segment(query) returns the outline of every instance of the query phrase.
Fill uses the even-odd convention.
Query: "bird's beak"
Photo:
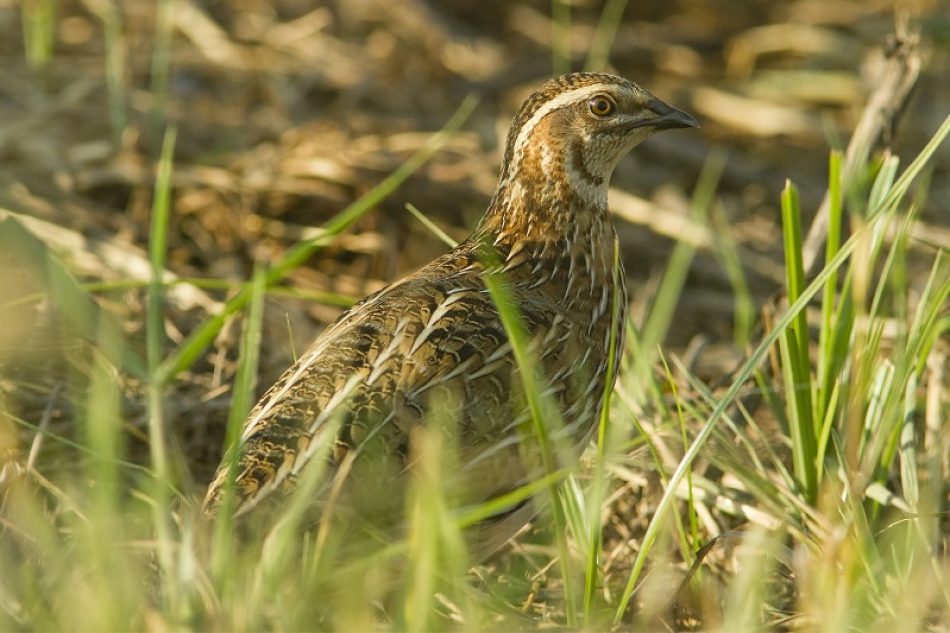
[[[680,128],[695,127],[699,128],[699,124],[694,117],[683,111],[673,107],[654,97],[646,104],[646,108],[655,113],[656,117],[641,122],[641,125],[654,128],[658,130]]]

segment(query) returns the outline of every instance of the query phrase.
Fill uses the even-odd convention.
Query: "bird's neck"
[[[614,235],[607,204],[607,183],[603,181],[597,184],[577,183],[562,169],[552,169],[527,172],[523,169],[508,177],[505,171],[477,233],[489,238],[502,253],[534,245],[533,249],[553,254],[552,247],[584,248],[594,241],[599,242]]]
[[[609,300],[609,288],[616,286],[624,298],[622,265],[617,254],[617,236],[610,218],[606,202],[592,203],[561,185],[539,186],[535,183],[517,183],[513,186],[502,180],[485,216],[470,244],[478,250],[478,259],[498,265],[489,268],[507,273],[510,282],[531,292],[545,295],[580,314],[591,308],[588,304],[594,300],[599,310],[591,320],[595,321],[603,316],[602,309]]]
[[[510,135],[498,185],[481,227],[496,236],[499,245],[524,240],[540,243],[555,242],[577,235],[589,235],[591,239],[603,238],[601,231],[608,229],[612,232],[607,209],[607,195],[610,172],[603,164],[592,168],[581,139],[558,134],[549,117],[534,125],[531,136],[523,138],[518,134]]]

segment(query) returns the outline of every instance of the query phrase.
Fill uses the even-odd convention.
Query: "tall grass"
[[[122,7],[114,0],[108,0],[104,2],[92,4],[91,10],[95,12],[103,25],[105,48],[105,71],[109,100],[110,119],[114,140],[119,143],[128,123],[128,88],[126,75],[128,71],[126,40],[124,35]]]
[[[572,56],[571,43],[571,4],[565,0],[551,0],[552,28],[552,69],[555,76],[567,73],[571,71]]]
[[[55,0],[23,0],[21,8],[21,26],[25,51],[25,57],[30,67],[37,71],[44,71],[52,59],[55,42],[56,14]]]
[[[898,524],[907,524],[907,541],[896,551],[882,534],[893,528],[882,506],[909,508],[892,487],[903,486],[917,499],[918,467],[909,465],[920,449],[912,443],[898,444],[902,433],[909,439],[921,422],[917,388],[936,342],[950,327],[946,304],[950,289],[950,266],[944,252],[934,256],[928,281],[912,305],[906,286],[908,259],[906,227],[914,219],[913,206],[902,203],[912,181],[918,178],[950,130],[950,117],[896,182],[896,162],[889,158],[879,167],[873,186],[852,211],[853,236],[841,246],[831,243],[825,268],[806,287],[801,268],[801,232],[797,225],[800,211],[793,186],[783,192],[783,214],[789,276],[787,310],[744,363],[724,395],[710,403],[711,411],[674,473],[650,523],[614,616],[619,622],[634,595],[652,545],[665,527],[664,517],[671,510],[679,484],[739,392],[776,341],[781,343],[780,366],[782,386],[774,403],[792,454],[795,478],[789,485],[775,485],[773,474],[784,470],[777,462],[750,469],[728,461],[722,462],[765,507],[771,507],[805,557],[802,581],[824,583],[824,590],[803,584],[803,609],[830,630],[865,626],[895,607],[885,588],[899,579],[876,577],[888,556],[904,562],[904,583],[922,574],[942,586],[947,558],[921,559],[920,552],[944,547],[934,525],[935,515],[924,517],[912,511]],[[824,291],[817,372],[804,316],[807,304]],[[891,622],[914,629],[923,626],[922,614],[933,608],[946,619],[948,603],[942,589],[935,604],[931,595],[924,598],[912,623]],[[823,567],[825,557],[843,546],[850,577]],[[842,219],[840,202],[834,203],[829,241],[837,240]],[[840,192],[840,158],[831,155],[832,193]],[[890,349],[881,344],[885,326],[897,326],[897,335]],[[931,480],[930,499],[938,498],[944,482]],[[845,282],[836,293],[833,279],[843,267]],[[895,319],[885,303],[898,315],[914,313],[913,319]],[[817,412],[810,396],[822,394]],[[886,252],[884,236],[894,236]],[[946,423],[933,419],[928,424],[942,427]]]
[[[169,79],[171,75],[171,47],[173,32],[173,13],[176,3],[172,0],[154,0],[155,22],[155,27],[152,53],[150,59],[150,94],[153,101],[149,114],[149,134],[157,137],[160,130],[164,127],[169,87]]]
[[[607,0],[604,5],[595,31],[591,41],[584,69],[588,71],[597,71],[602,72],[606,70],[609,54],[619,26],[622,21],[622,16],[629,0]]]
[[[162,584],[167,604],[175,610],[178,605],[178,584],[175,580],[167,485],[171,482],[163,398],[166,385],[157,373],[157,369],[164,355],[165,321],[164,287],[162,283],[162,274],[165,269],[168,228],[170,214],[171,180],[176,131],[170,127],[165,134],[156,177],[149,237],[149,251],[152,273],[146,301],[146,360],[150,378],[147,387],[148,431],[151,466],[155,475],[152,505],[159,564],[165,580]]]
[[[528,464],[527,471],[532,472],[537,459],[534,455],[540,455],[542,471],[546,476],[557,474],[567,452],[554,438],[559,436],[564,441],[562,430],[563,422],[552,397],[544,397],[545,376],[538,368],[537,357],[528,349],[529,335],[523,322],[515,299],[506,285],[503,274],[495,272],[485,276],[485,284],[494,302],[512,348],[529,411],[530,433],[522,433],[522,438],[533,437],[533,442],[527,440],[522,459]],[[551,508],[552,525],[556,542],[563,586],[563,602],[566,622],[570,627],[577,624],[577,600],[567,532],[569,516],[580,517],[585,513],[576,506],[577,497],[562,489],[552,480],[545,494],[546,505]],[[582,538],[586,531],[578,530],[574,536]],[[489,270],[501,267],[489,261]]]

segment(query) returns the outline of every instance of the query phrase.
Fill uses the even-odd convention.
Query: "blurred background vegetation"
[[[263,306],[257,385],[250,398],[264,390],[322,328],[351,303],[445,251],[445,245],[404,208],[409,201],[456,240],[474,228],[494,188],[505,129],[521,100],[552,74],[577,69],[608,70],[633,80],[701,120],[701,131],[657,136],[633,152],[617,169],[610,193],[638,327],[648,322],[677,244],[689,249],[659,337],[672,368],[661,399],[677,388],[696,396],[697,384],[722,385],[763,333],[758,309],[787,284],[780,195],[787,179],[795,183],[806,228],[828,189],[828,149],[845,147],[894,44],[895,19],[905,20],[917,34],[922,70],[910,102],[884,141],[903,169],[938,129],[950,110],[950,7],[937,0],[678,0],[656,1],[276,0],[0,0],[0,221],[15,220],[27,235],[6,227],[0,258],[0,523],[0,563],[30,578],[0,577],[0,622],[14,628],[61,628],[74,600],[57,597],[76,562],[55,567],[59,580],[44,578],[44,558],[22,543],[37,538],[89,553],[70,539],[77,519],[90,513],[88,466],[101,439],[121,461],[115,485],[134,498],[145,496],[144,474],[162,458],[180,504],[191,508],[220,459],[238,362],[242,319],[224,320],[171,371],[155,357],[177,350],[251,278],[255,265],[279,262],[299,243],[321,239],[320,228],[419,152],[472,93],[480,100],[458,132],[392,191],[372,199],[352,226],[342,224],[270,286]],[[665,480],[699,425],[674,419],[635,425],[669,440],[643,459],[643,444],[632,440],[630,461],[615,468],[615,493],[604,507],[602,574],[623,586]],[[478,626],[501,628],[565,623],[543,538],[528,539],[472,572],[482,592],[510,610],[487,608]],[[351,621],[219,615],[233,606],[214,583],[181,591],[202,596],[186,609],[148,582],[144,564],[126,611],[90,615],[73,626],[126,628],[332,626]],[[945,143],[925,165],[895,287],[920,298],[950,243],[950,154]],[[749,520],[734,508],[753,499],[708,491],[702,500],[690,494],[692,548]],[[667,596],[640,622],[677,628],[759,621],[709,618],[719,600],[702,591],[687,607]],[[950,418],[946,332],[922,356],[937,390],[935,419]],[[789,562],[770,623],[794,624],[802,591]],[[147,341],[146,294],[157,262],[164,271],[164,307],[155,339]],[[947,425],[936,432],[934,495],[947,510]],[[723,596],[744,586],[730,545],[707,561],[724,580]],[[928,536],[936,582],[946,570],[948,521],[943,517]],[[155,411],[147,377],[164,367],[159,397],[166,456],[155,454]],[[948,607],[924,602],[912,626],[948,627]],[[715,196],[698,212],[691,196],[704,169],[715,171]],[[103,441],[85,420],[98,416],[116,420],[118,432]],[[134,527],[115,536],[132,552],[141,546],[150,528]],[[692,559],[676,560],[679,528],[664,551],[681,578]],[[728,467],[705,465],[702,475],[730,487]],[[478,628],[440,602],[441,622]],[[887,160],[875,153],[865,190]],[[381,613],[360,622],[413,623]],[[166,193],[168,222],[154,224]],[[126,576],[99,579],[111,592]],[[43,524],[51,533],[39,536],[22,527]],[[605,579],[603,604],[617,606]],[[148,524],[141,512],[119,515]]]

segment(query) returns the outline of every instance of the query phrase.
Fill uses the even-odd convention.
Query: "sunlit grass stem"
[[[619,289],[623,272],[621,265],[619,240],[614,239],[613,278],[612,288],[610,334],[608,345],[607,372],[596,434],[596,452],[594,472],[592,478],[590,501],[587,506],[588,513],[587,520],[588,531],[587,556],[583,602],[583,622],[589,626],[591,621],[593,600],[599,573],[603,543],[603,527],[601,519],[601,507],[605,496],[608,479],[606,469],[608,428],[610,419],[610,402],[614,387],[618,359],[616,353],[616,346],[621,327],[620,316],[622,308]]]
[[[571,72],[571,4],[566,0],[551,0],[551,9],[553,30],[552,39],[552,69],[555,76]]]
[[[806,312],[802,310],[797,313],[780,340],[783,374],[787,398],[787,418],[792,444],[794,472],[805,499],[810,503],[814,503],[817,493],[817,448],[816,427],[813,417],[811,390],[811,367],[809,351],[809,334]],[[805,282],[802,254],[802,234],[800,220],[801,215],[797,189],[788,181],[781,197],[786,276],[786,294],[789,303],[795,303],[802,294]]]
[[[537,372],[537,364],[528,349],[529,340],[517,307],[503,276],[497,273],[485,275],[484,281],[495,305],[512,349],[530,415],[530,427],[540,455],[544,474],[549,475],[557,471],[556,448],[547,428],[555,422],[556,415],[551,403],[542,397],[542,382],[545,378]],[[566,619],[569,626],[576,625],[576,610],[573,575],[570,563],[570,553],[566,532],[568,512],[563,505],[570,495],[561,495],[553,482],[548,490],[552,516],[552,526],[554,530],[564,590],[563,595]]]
[[[164,331],[165,319],[164,286],[161,279],[165,267],[171,199],[171,179],[176,132],[174,128],[168,128],[164,137],[154,191],[149,239],[149,256],[152,273],[152,282],[148,288],[146,307],[146,356],[150,377],[147,388],[148,434],[151,463],[157,482],[152,491],[152,507],[160,565],[165,577],[165,596],[172,610],[177,610],[179,597],[175,580],[172,535],[166,482],[171,480],[167,450],[167,436],[165,424],[163,398],[166,385],[156,370],[163,359],[165,335]]]
[[[153,47],[150,63],[150,94],[153,101],[149,115],[150,133],[156,135],[163,124],[168,98],[173,29],[173,17],[172,13],[175,9],[175,0],[153,0],[155,15]]]
[[[233,553],[234,541],[233,522],[235,491],[235,484],[238,473],[238,447],[244,421],[253,403],[260,350],[265,292],[265,271],[259,266],[254,269],[251,286],[250,299],[242,335],[237,368],[232,389],[233,396],[229,409],[225,440],[225,457],[223,461],[227,470],[227,477],[222,488],[221,505],[217,512],[212,543],[211,566],[212,578],[221,583],[225,583],[229,580],[234,557]]]
[[[588,71],[595,71],[602,72],[606,70],[611,48],[615,40],[624,12],[629,0],[606,0],[592,38],[584,68]]]
[[[56,4],[54,0],[22,0],[21,7],[22,30],[26,61],[34,71],[44,71],[52,59],[55,41],[56,19]]]

